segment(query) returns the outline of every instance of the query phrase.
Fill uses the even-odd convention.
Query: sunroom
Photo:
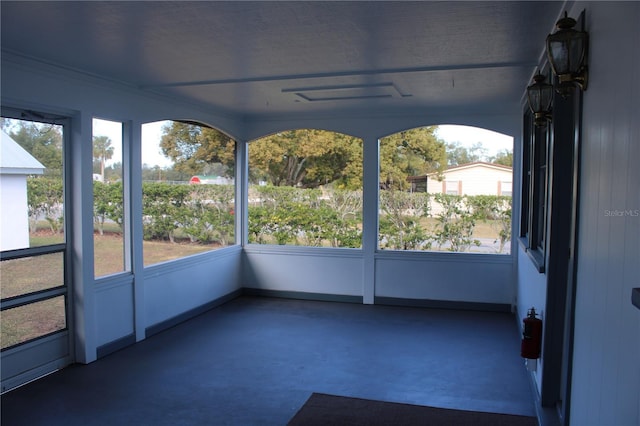
[[[34,287],[13,290],[3,276],[2,392],[74,363],[90,364],[239,297],[254,296],[390,306],[508,313],[518,327],[532,305],[543,314],[545,339],[540,358],[527,364],[538,407],[548,407],[550,419],[576,424],[571,410],[574,326],[577,261],[559,253],[578,250],[579,164],[583,106],[590,92],[576,86],[568,98],[556,95],[544,126],[535,125],[526,92],[538,72],[554,82],[544,42],[566,10],[577,21],[576,30],[599,24],[612,32],[613,14],[631,25],[639,6],[562,2],[2,2],[2,126],[15,139],[52,132],[60,157],[48,176],[61,188],[59,200],[41,203],[37,216],[55,238],[33,240],[30,247],[2,251],[3,274],[16,262],[31,264]],[[513,140],[512,196],[493,212],[491,223],[504,227],[500,249],[473,250],[481,241],[470,235],[461,243],[443,235],[443,216],[415,203],[425,195],[408,191],[408,175],[424,175],[445,166],[420,143],[446,124],[494,131]],[[4,326],[22,322],[27,313],[57,316],[43,332],[6,341]],[[617,418],[603,409],[597,415],[629,424],[640,415],[638,401],[624,398]],[[407,161],[402,179],[385,179],[390,153]],[[322,151],[322,156],[296,156],[283,148],[292,138],[302,145],[309,136],[308,150]],[[273,170],[285,163],[306,173],[282,185]],[[104,229],[118,229],[115,251],[105,251]],[[338,174],[326,164],[339,154],[350,157]],[[625,304],[622,323],[637,314],[630,302]],[[153,162],[159,153],[173,161],[170,168]],[[582,405],[601,396],[581,396],[573,402]],[[602,48],[602,37],[589,52],[589,60]],[[424,226],[411,236],[399,227]],[[626,144],[629,156],[638,151],[637,141]],[[553,148],[553,141],[569,140],[568,148]],[[628,233],[637,232],[638,222],[628,222]],[[629,256],[637,255],[637,243],[630,243]],[[629,60],[637,75],[637,52]],[[637,325],[625,325],[628,334],[638,330]],[[441,207],[447,199],[427,199]],[[638,212],[626,203],[619,211]],[[622,289],[631,288],[628,271]],[[626,387],[631,393],[639,391],[637,383]],[[389,220],[400,211],[401,222]],[[178,205],[190,208],[185,217]]]

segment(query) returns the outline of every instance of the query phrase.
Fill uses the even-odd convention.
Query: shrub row
[[[384,190],[380,192],[379,243],[382,249],[465,251],[481,242],[472,237],[477,221],[490,221],[496,228],[496,238],[500,252],[511,238],[511,196],[461,196]],[[336,189],[305,189],[289,187],[252,186],[249,191],[249,242],[263,244],[292,244],[309,246],[360,247],[362,228],[362,192]],[[143,187],[143,231],[145,240],[168,240],[174,242],[178,236],[188,237],[191,242],[226,245],[234,242],[234,187],[229,185],[176,185],[159,182],[144,182]],[[28,180],[30,222],[34,224],[39,216],[44,216],[50,224],[52,230],[58,233],[62,222],[56,207],[62,204],[62,185],[50,179],[34,178]],[[122,228],[123,220],[123,188],[121,182],[105,183],[95,181],[94,186],[94,220],[97,230],[102,233],[106,222],[111,221]]]

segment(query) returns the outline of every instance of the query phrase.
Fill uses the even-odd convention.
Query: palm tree
[[[114,147],[111,146],[111,140],[106,136],[93,136],[93,156],[95,160],[99,160],[101,165],[100,173],[104,180],[105,165],[106,161],[112,158],[114,151]]]

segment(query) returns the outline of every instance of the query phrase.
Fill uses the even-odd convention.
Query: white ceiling
[[[512,111],[518,104],[544,49],[544,41],[564,6],[564,2],[403,2],[362,1],[358,2],[241,2],[15,2],[2,0],[1,5],[1,41],[3,50],[133,85],[145,90],[182,98],[219,112],[250,117],[290,114],[339,114],[356,111],[397,112],[446,108],[488,112]]]

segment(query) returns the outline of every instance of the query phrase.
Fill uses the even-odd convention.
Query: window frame
[[[145,121],[140,124],[141,149],[143,153],[140,158],[140,164],[133,167],[140,167],[141,177],[141,197],[142,203],[140,212],[142,216],[142,248],[141,259],[143,269],[156,268],[160,265],[176,262],[208,254],[240,245],[238,220],[235,213],[239,208],[237,193],[238,193],[238,147],[240,142],[236,139],[218,128],[199,121],[175,119],[162,119],[164,120]],[[203,130],[210,129],[217,131],[233,142],[233,166],[231,174],[233,178],[233,187],[231,199],[234,200],[233,205],[227,213],[232,214],[233,232],[228,243],[213,248],[209,242],[202,244],[207,248],[203,249],[190,250],[178,256],[165,259],[152,259],[146,256],[145,252],[152,252],[150,245],[160,242],[165,243],[164,239],[159,241],[154,238],[148,238],[144,235],[145,219],[145,210],[148,206],[145,202],[150,195],[145,193],[145,183],[166,183],[189,187],[194,183],[190,180],[184,181],[168,181],[164,179],[156,181],[145,181],[143,174],[145,167],[150,166],[145,161],[144,150],[150,148],[145,145],[145,140],[157,142],[150,137],[145,136],[145,125],[153,125],[170,126],[174,123],[199,127]],[[156,213],[160,216],[165,214],[160,207]],[[182,241],[187,239],[186,234],[179,237]],[[158,144],[165,133],[159,135]],[[217,184],[213,182],[204,182],[205,186],[210,183]],[[195,244],[190,247],[200,247]],[[162,200],[162,195],[157,197]],[[186,173],[193,177],[192,173]],[[195,185],[196,189],[201,185]],[[167,236],[169,240],[173,237]]]
[[[70,237],[72,220],[70,186],[72,185],[70,177],[71,157],[70,149],[71,141],[71,121],[69,117],[52,113],[38,112],[2,106],[0,116],[4,118],[22,121],[60,126],[62,131],[62,164],[61,171],[63,214],[61,227],[63,231],[62,241],[41,245],[0,251],[0,261],[6,261],[32,258],[54,254],[62,254],[62,271],[63,281],[62,285],[49,287],[8,297],[0,300],[0,311],[32,305],[62,297],[64,309],[64,327],[38,335],[0,349],[4,356],[21,347],[27,347],[32,342],[41,341],[55,335],[65,341],[60,347],[62,352],[71,353],[73,349],[73,341],[66,338],[73,332],[72,294],[71,289],[72,285],[70,267],[72,261],[70,251]],[[10,366],[7,370],[13,370]],[[28,354],[22,355],[28,357]]]
[[[292,127],[258,137],[246,142],[247,192],[245,196],[246,206],[246,246],[277,248],[276,250],[316,250],[320,251],[335,250],[363,250],[364,244],[362,229],[364,225],[364,156],[365,142],[363,138],[339,131],[321,127]],[[332,189],[324,190],[322,186],[315,188],[307,188],[296,186],[265,184],[252,182],[252,166],[250,166],[252,146],[256,146],[259,141],[281,133],[296,132],[306,132],[304,131],[329,133],[341,137],[351,138],[358,143],[361,151],[359,162],[362,182],[359,189],[338,189],[347,193],[359,193],[360,202],[358,207],[359,211],[354,216],[359,218],[356,235],[348,236],[342,241],[359,240],[359,246],[325,244],[329,240],[323,239],[321,244],[299,244],[297,239],[293,240],[288,236],[293,231],[285,225],[282,229],[288,229],[280,234],[282,240],[278,241],[274,234],[266,234],[271,241],[261,241],[252,230],[252,210],[257,207],[263,207],[263,203],[269,203],[274,201],[268,197],[262,197],[258,195],[261,187],[268,188],[277,192],[290,190],[318,190],[323,193],[317,198],[316,202],[325,203],[322,199],[332,193]],[[341,217],[343,224],[336,228],[347,230],[347,234],[354,229]],[[312,210],[320,211],[319,205]],[[269,222],[270,227],[274,229],[273,222]],[[310,199],[316,197],[311,194]],[[316,242],[321,240],[316,238]]]
[[[522,164],[522,185],[520,231],[520,241],[539,273],[545,273],[547,238],[548,205],[549,189],[549,149],[553,131],[550,123],[543,127],[535,125],[531,111],[526,107],[523,119]]]

